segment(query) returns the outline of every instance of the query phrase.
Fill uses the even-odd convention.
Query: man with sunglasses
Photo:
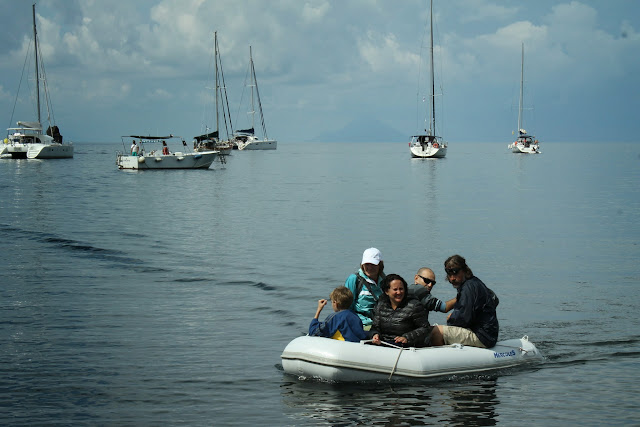
[[[456,301],[455,298],[445,302],[432,295],[431,292],[436,283],[435,274],[431,268],[423,267],[419,269],[414,277],[414,284],[409,287],[409,295],[414,297],[420,301],[424,308],[428,311],[437,311],[445,313],[450,311],[453,307]]]
[[[453,255],[446,260],[444,264],[447,279],[457,291],[457,297],[451,313],[447,321],[447,325],[437,325],[433,327],[431,334],[431,345],[435,346],[456,343],[483,348],[489,348],[494,346],[498,339],[499,327],[496,311],[499,301],[495,293],[486,286],[480,279],[473,275],[464,258],[459,255]]]

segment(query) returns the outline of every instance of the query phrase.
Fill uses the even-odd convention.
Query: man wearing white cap
[[[357,273],[352,274],[345,280],[345,286],[354,294],[354,300],[350,308],[353,311],[359,316],[362,321],[365,330],[369,330],[372,323],[373,310],[382,292],[380,285],[385,276],[384,271],[384,265],[380,251],[375,248],[369,248],[364,251],[360,268]]]

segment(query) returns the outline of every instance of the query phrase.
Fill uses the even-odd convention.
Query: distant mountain
[[[328,131],[307,140],[309,142],[400,142],[407,140],[408,136],[378,120],[372,119],[357,119],[352,121],[339,130]]]

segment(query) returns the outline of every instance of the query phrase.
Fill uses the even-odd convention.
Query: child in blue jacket
[[[354,312],[349,309],[353,301],[353,294],[348,288],[341,286],[333,290],[330,295],[332,305],[334,312],[326,318],[324,322],[319,322],[318,318],[323,308],[329,302],[325,299],[319,300],[316,314],[309,327],[309,335],[331,338],[345,341],[358,342],[367,338],[367,333],[364,331],[362,322],[358,316]]]

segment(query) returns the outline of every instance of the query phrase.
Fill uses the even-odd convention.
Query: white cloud
[[[241,0],[144,0],[124,2],[110,0],[67,2],[41,0],[37,8],[40,40],[49,79],[61,96],[53,102],[89,113],[95,105],[122,105],[125,110],[147,96],[155,96],[157,104],[180,104],[181,114],[196,116],[190,109],[201,109],[203,92],[211,73],[209,65],[213,47],[213,32],[217,30],[231,104],[238,103],[248,63],[248,49],[251,44],[263,101],[269,108],[267,116],[281,132],[310,132],[357,114],[401,119],[412,114],[414,91],[418,78],[420,41],[425,29],[428,0],[408,0],[400,7],[392,2],[373,0],[353,0],[348,2],[283,0],[265,2]],[[465,100],[482,99],[487,112],[493,107],[486,100],[505,100],[519,79],[520,43],[525,42],[525,62],[531,89],[564,93],[569,100],[572,93],[584,93],[586,87],[604,87],[622,80],[637,87],[640,39],[633,17],[639,6],[626,0],[606,5],[589,0],[549,4],[510,1],[462,0],[436,3],[436,70],[445,80],[445,93],[455,96],[456,91],[465,91]],[[5,13],[15,18],[0,37],[0,71],[4,90],[18,79],[30,39],[30,8],[15,2]]]

